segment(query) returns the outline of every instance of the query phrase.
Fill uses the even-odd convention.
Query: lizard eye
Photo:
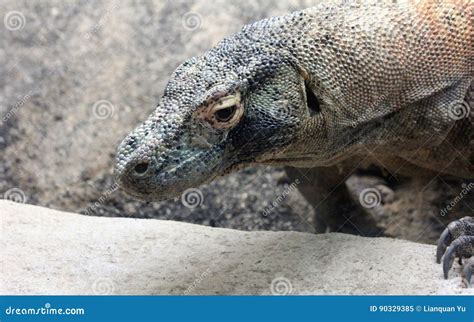
[[[215,117],[218,122],[227,122],[234,116],[237,109],[236,105],[232,105],[232,106],[217,110],[214,113]]]
[[[233,95],[229,95],[219,99],[219,100],[209,107],[203,110],[201,115],[209,124],[215,128],[229,128],[237,124],[240,120],[243,114],[244,109],[240,101],[240,94],[236,93],[238,94]]]

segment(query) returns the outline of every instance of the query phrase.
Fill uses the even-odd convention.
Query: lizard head
[[[119,147],[116,160],[115,175],[118,185],[128,193],[142,200],[161,200],[175,197],[188,188],[194,187],[251,164],[258,163],[272,163],[294,140],[294,133],[308,114],[304,81],[304,77],[287,59],[257,50],[252,46],[245,52],[245,46],[234,46],[232,42],[225,41],[205,55],[188,60],[178,67],[169,80],[159,105],[148,119],[123,140]]]

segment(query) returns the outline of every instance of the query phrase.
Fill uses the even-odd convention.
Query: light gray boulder
[[[466,294],[474,295],[474,289],[463,286],[458,263],[452,269],[448,280],[443,279],[440,265],[435,263],[435,246],[387,238],[367,238],[335,233],[319,235],[295,232],[249,232],[201,226],[179,222],[145,219],[91,217],[0,200],[1,240],[0,255],[1,261],[0,294],[255,294]]]

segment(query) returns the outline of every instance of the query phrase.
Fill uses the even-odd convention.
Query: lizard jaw
[[[213,180],[217,176],[218,170],[221,164],[221,154],[218,147],[214,146],[208,149],[199,148],[187,153],[182,152],[178,158],[176,151],[170,150],[165,155],[153,156],[145,161],[140,153],[134,153],[125,156],[125,160],[121,162],[117,162],[114,171],[114,176],[117,184],[123,191],[137,199],[147,201],[157,201],[175,198],[188,188],[195,187]],[[122,161],[124,157],[122,154]]]

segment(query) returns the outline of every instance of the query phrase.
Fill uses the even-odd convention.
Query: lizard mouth
[[[269,163],[277,165],[287,165],[291,163],[298,162],[309,162],[314,161],[314,158],[308,157],[290,157],[288,158],[274,158],[265,160],[264,163]]]

